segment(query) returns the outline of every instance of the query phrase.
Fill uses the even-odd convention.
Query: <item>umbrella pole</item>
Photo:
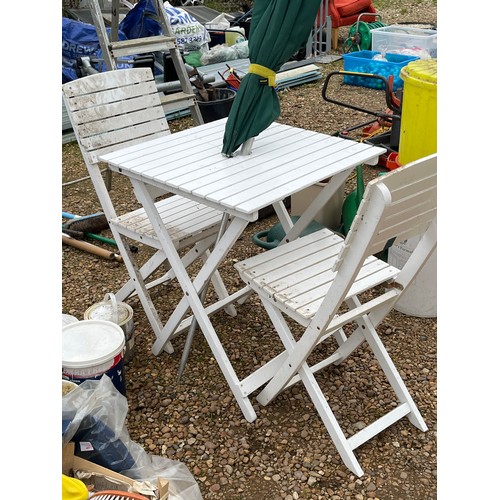
[[[242,144],[241,154],[244,155],[248,155],[252,152],[251,151],[255,137],[252,137],[248,139]]]

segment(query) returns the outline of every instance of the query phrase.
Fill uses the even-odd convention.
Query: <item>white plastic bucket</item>
[[[95,304],[88,308],[84,313],[84,320],[100,320],[111,321],[121,327],[125,336],[125,347],[124,360],[125,364],[132,360],[135,352],[135,339],[133,317],[133,308],[124,302],[118,302],[113,293],[107,293],[103,301]]]
[[[62,317],[62,326],[64,326],[71,323],[79,321],[76,317],[68,314],[64,314],[63,312]]]
[[[434,251],[414,280],[395,305],[395,309],[407,315],[419,317],[437,317],[437,252]],[[400,269],[407,261],[420,240],[421,236],[417,236],[390,247],[388,254],[388,263]]]
[[[125,337],[121,328],[113,322],[101,320],[83,320],[66,325],[62,329],[62,378],[79,384],[88,379],[98,380],[105,374],[110,377],[117,389],[126,397],[123,353],[125,342]]]

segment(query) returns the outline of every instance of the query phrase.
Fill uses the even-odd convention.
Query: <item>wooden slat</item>
[[[67,98],[71,100],[71,98],[79,95],[98,92],[109,89],[140,83],[144,83],[149,80],[153,80],[150,68],[135,68],[133,69],[124,69],[120,70],[120,81],[118,82],[113,72],[104,72],[100,78],[92,78],[92,76],[86,77],[85,83],[80,79],[69,82],[65,85],[65,93]]]
[[[154,107],[158,108],[158,97],[153,94],[142,94],[138,97],[133,99],[121,99],[116,102],[107,102],[96,105],[95,103],[90,107],[74,111],[73,116],[74,122],[78,124],[83,123],[87,123],[89,119],[95,120],[97,115],[101,119],[133,112],[143,109],[150,109]]]
[[[251,280],[253,288],[258,287],[269,296],[278,304],[304,319],[310,318],[317,310],[329,289],[334,278],[332,267],[344,241],[328,229],[323,229],[298,239],[293,242],[277,247],[273,251],[260,254],[235,265],[236,269],[242,274],[242,278],[247,282]],[[367,289],[397,276],[399,270],[383,261],[372,256],[367,258],[347,296],[356,295]]]
[[[398,269],[392,266],[384,265],[379,258],[372,270],[374,271],[369,273],[361,279],[356,279],[346,295],[346,298],[352,297],[381,284],[387,282],[396,278],[399,273]],[[316,299],[308,302],[299,303],[297,300],[293,301],[286,301],[285,306],[292,309],[295,313],[305,319],[309,319],[315,315],[323,301],[328,290],[325,290],[324,294],[319,294]]]
[[[196,98],[194,94],[190,94],[179,92],[178,93],[161,96],[161,100],[163,111],[166,115],[173,112],[182,110],[189,107],[197,104]]]
[[[190,94],[182,92],[177,92],[172,94],[160,95],[160,101],[163,107],[164,106],[170,104],[179,102],[183,102],[187,100],[194,100],[195,98],[194,94]]]
[[[149,95],[156,96],[155,106],[158,100],[157,89],[155,82],[146,82],[143,84],[135,84],[117,89],[113,88],[106,90],[98,90],[80,95],[76,95],[68,99],[68,103],[71,111],[75,111],[102,106],[106,106],[112,103],[118,103],[125,102],[129,99],[138,98]],[[141,105],[141,100],[138,101],[136,105]],[[142,104],[147,108],[147,101]]]
[[[116,143],[90,151],[85,152],[89,155],[90,162],[95,163],[99,163],[99,155],[110,153],[119,150],[124,147],[124,145],[128,146],[136,144],[141,144],[148,140],[154,140],[155,138],[159,138],[169,134],[170,132],[169,130],[167,131],[156,132],[149,135],[140,136],[135,138],[136,139],[129,140],[125,143]]]
[[[118,131],[121,133],[128,128],[148,123],[150,132],[155,131],[168,130],[168,125],[166,124],[164,115],[161,106],[155,108],[141,109],[141,110],[90,122],[78,126],[79,132],[82,139],[88,138],[99,134],[103,135]]]
[[[405,221],[400,219],[397,224],[387,225],[373,237],[370,249],[371,253],[377,253],[385,248],[385,244],[397,234],[396,242],[400,242],[413,236],[424,233],[430,222],[437,216],[437,209],[435,208],[415,215]],[[407,225],[410,220],[411,226]]]
[[[167,51],[176,47],[176,39],[174,38],[160,35],[158,36],[153,36],[145,38],[117,41],[109,43],[109,49],[113,57],[116,58],[124,56],[139,54],[148,52]]]
[[[82,145],[89,150],[94,150],[117,144],[122,144],[127,141],[141,137],[146,137],[158,131],[158,127],[156,123],[153,122],[149,123],[143,123],[129,128],[89,137],[81,139]]]
[[[337,269],[342,265],[352,241],[363,247],[365,256],[380,251],[392,240],[401,241],[411,236],[424,233],[436,215],[437,189],[437,158],[435,154],[418,161],[418,167],[411,163],[373,180],[367,186],[364,196],[350,230],[346,238],[346,243],[335,264]]]
[[[163,223],[168,230],[174,244],[178,248],[185,246],[191,240],[196,241],[202,233],[206,236],[217,233],[222,214],[210,208],[178,196],[172,196],[155,203]],[[120,234],[137,239],[157,248],[161,247],[146,212],[141,208],[111,220],[110,224],[120,227]]]

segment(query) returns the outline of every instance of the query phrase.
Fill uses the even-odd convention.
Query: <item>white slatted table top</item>
[[[383,148],[286,125],[274,123],[254,140],[251,155],[237,155],[229,159],[221,153],[226,118],[202,125],[103,155],[100,159],[108,164],[110,169],[133,178],[205,204],[250,221],[258,220],[258,211],[318,182],[363,163],[376,164],[379,156],[385,152]]]

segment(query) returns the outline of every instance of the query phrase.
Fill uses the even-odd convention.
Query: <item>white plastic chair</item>
[[[147,68],[135,68],[110,71],[87,76],[62,85],[63,97],[85,163],[101,205],[131,279],[114,294],[119,302],[137,293],[156,336],[161,332],[163,324],[149,294],[149,289],[172,278],[173,274],[168,272],[155,280],[149,278],[165,261],[165,255],[145,211],[141,208],[128,213],[117,213],[105,184],[98,159],[99,155],[117,150],[121,148],[170,134],[169,128],[151,70]],[[188,266],[198,258],[206,258],[210,247],[215,240],[221,223],[222,212],[176,195],[163,196],[167,193],[158,193],[156,204],[161,214],[163,223],[172,236],[178,250],[190,247],[182,258]],[[126,238],[156,249],[156,253],[139,269]],[[220,299],[228,295],[218,272],[212,276],[212,284]],[[237,314],[233,305],[225,309],[231,315]],[[174,352],[170,343],[166,347],[167,352]]]
[[[424,432],[428,428],[376,331],[377,326],[384,320],[437,246],[436,226],[437,208],[437,156],[433,155],[395,170],[370,182],[352,226],[345,240],[326,228],[250,258],[235,265],[242,279],[259,295],[284,347],[284,351],[252,374],[254,388],[267,384],[256,397],[259,403],[266,406],[283,390],[297,382],[302,381],[346,466],[359,477],[364,473],[353,450],[406,415],[411,423]],[[346,437],[315,377],[315,373],[333,363],[338,366],[366,341],[393,389],[399,402],[396,407],[352,436]],[[416,235],[422,235],[416,248],[401,270],[374,256],[396,243]],[[290,328],[290,319],[302,326],[303,332],[297,341]],[[314,349],[329,338],[335,347],[317,361],[329,344],[323,344],[321,349]],[[307,363],[314,350],[314,366]],[[350,336],[346,334],[348,324],[353,327]]]

